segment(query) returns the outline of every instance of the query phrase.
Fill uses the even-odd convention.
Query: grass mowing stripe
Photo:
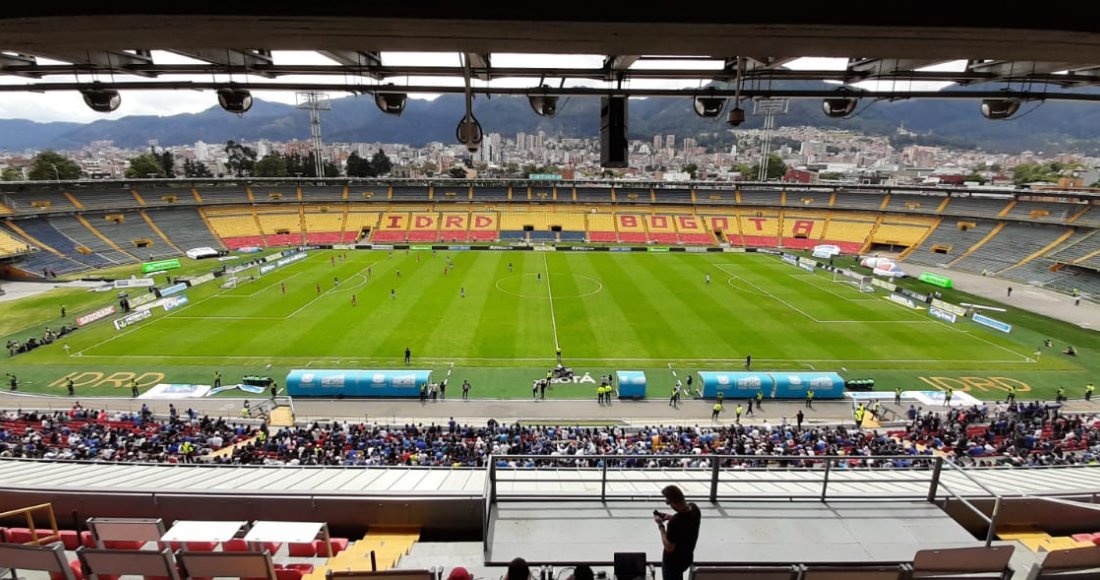
[[[546,252],[542,252],[543,262],[543,268],[545,272],[546,284],[547,292],[549,300],[550,316],[551,325],[552,325],[554,345],[555,349],[560,348],[560,343],[558,338],[557,323],[555,317],[553,296],[550,273],[549,267],[546,256]]]

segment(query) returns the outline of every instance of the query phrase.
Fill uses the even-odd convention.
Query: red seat
[[[69,565],[76,580],[83,580],[84,576],[79,560],[74,560],[69,563]],[[50,572],[50,580],[65,580],[65,576],[60,573],[56,572]],[[117,580],[119,576],[112,576],[100,575],[97,577],[106,580]]]
[[[205,552],[214,551],[218,544],[217,542],[186,542],[186,548],[191,551]]]
[[[288,547],[289,551],[289,556],[296,557],[313,557],[317,555],[317,548],[314,542],[308,543],[290,543]]]
[[[1096,534],[1088,533],[1071,534],[1071,538],[1077,541],[1084,542],[1093,542]]]
[[[81,535],[74,530],[59,530],[59,536],[66,550],[74,551],[81,546]]]
[[[158,549],[162,550],[168,548],[173,552],[181,550],[184,546],[184,542],[157,542]]]
[[[230,552],[243,552],[250,551],[246,541],[240,538],[234,538],[223,543],[223,551]]]
[[[345,538],[330,538],[330,543],[333,557],[334,556],[347,548],[349,541]],[[324,540],[316,540],[314,543],[317,556],[322,557],[327,557],[324,544]]]
[[[273,542],[266,542],[262,544],[263,548],[267,550],[270,555],[274,556],[278,552],[282,545],[281,543]]]
[[[81,542],[82,547],[97,548],[94,537],[90,531],[82,531],[80,534]]]
[[[146,542],[139,541],[104,541],[104,547],[108,549],[127,550],[141,550]]]
[[[7,542],[15,544],[26,544],[34,541],[34,536],[29,528],[7,528]],[[52,530],[36,528],[35,532],[39,539],[52,535]]]

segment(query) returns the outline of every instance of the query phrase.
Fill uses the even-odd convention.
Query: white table
[[[223,542],[233,539],[247,522],[243,521],[210,521],[182,520],[176,522],[174,526],[160,538],[162,542]]]
[[[244,539],[251,544],[258,544],[267,542],[304,543],[312,543],[320,534],[325,546],[328,558],[332,556],[330,538],[327,523],[321,522],[260,521],[256,521]]]

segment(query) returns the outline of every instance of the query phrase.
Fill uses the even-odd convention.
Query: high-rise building
[[[658,134],[653,137],[653,151],[655,152],[659,151],[662,147],[663,143],[662,136]]]
[[[526,135],[523,131],[517,134],[516,143],[516,148],[521,151],[525,150],[526,142]]]
[[[675,142],[676,138],[674,134],[668,134],[665,139],[666,143],[665,144],[668,149],[675,149]]]
[[[205,161],[209,159],[210,151],[210,146],[202,141],[197,141],[194,146],[195,154],[195,158],[199,161]]]

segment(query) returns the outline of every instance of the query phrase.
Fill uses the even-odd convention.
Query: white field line
[[[554,340],[555,354],[560,345],[558,339],[558,335],[556,327],[556,320],[554,310],[553,296],[551,289],[551,283],[546,254],[544,251],[543,255],[544,261],[544,268],[546,272],[546,279],[549,299],[551,318]]]
[[[834,364],[853,364],[857,363],[878,364],[910,364],[914,363],[955,364],[1002,364],[1013,365],[1030,363],[1024,360],[983,360],[931,359],[812,359],[798,358],[794,359],[762,358],[754,357],[753,362],[776,363],[788,363],[802,365],[809,363]],[[333,362],[351,359],[346,355],[341,356],[304,358],[271,356],[266,354],[256,355],[85,355],[84,358],[99,358],[120,359],[131,358],[178,359],[231,359],[288,361]],[[441,366],[455,363],[470,362],[524,362],[545,363],[546,357],[455,357],[444,359],[420,359],[423,364]],[[570,360],[593,363],[621,362],[628,363],[647,363],[659,365],[653,358],[582,358],[570,357]],[[679,363],[717,363],[735,365],[743,368],[744,359],[687,358],[674,360]],[[354,360],[362,362],[392,362],[392,357],[383,358],[359,357]]]
[[[788,276],[791,278],[802,282],[809,285],[814,288],[832,295],[840,299],[852,302],[874,301],[878,298],[872,297],[864,297],[862,296],[853,298],[833,291],[832,287],[836,282],[829,281],[822,277],[813,274],[795,275]],[[824,281],[828,281],[829,285],[820,285],[809,282],[804,279],[812,278],[820,282]]]

